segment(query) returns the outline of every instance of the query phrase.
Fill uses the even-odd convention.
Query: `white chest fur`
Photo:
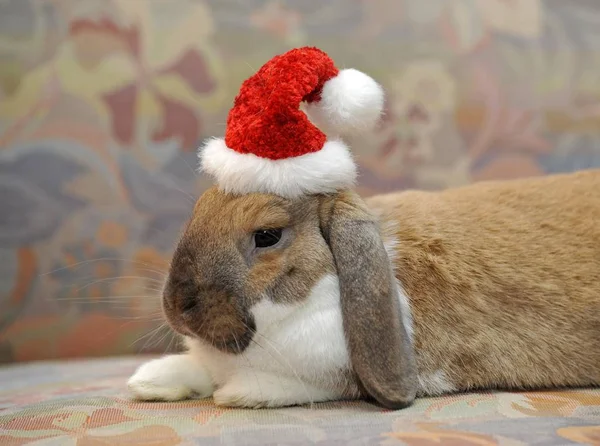
[[[251,380],[255,370],[270,373],[294,379],[298,378],[311,382],[317,380],[327,387],[335,384],[333,373],[348,367],[348,355],[344,338],[339,302],[339,285],[336,277],[329,275],[319,281],[305,302],[301,304],[275,304],[265,299],[251,309],[255,319],[257,329],[253,341],[242,355],[225,354],[190,338],[187,343],[192,353],[202,358],[202,362],[209,371],[217,386],[224,385],[232,375],[244,371]]]

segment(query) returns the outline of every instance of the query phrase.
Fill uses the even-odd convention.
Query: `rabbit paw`
[[[128,388],[136,399],[148,401],[175,401],[195,397],[204,398],[210,396],[213,390],[211,379],[204,368],[188,355],[171,355],[150,361],[140,366],[128,382]]]
[[[246,373],[242,375],[235,375],[223,386],[215,391],[213,396],[215,403],[219,406],[253,408],[281,407],[306,404],[330,400],[337,398],[333,393],[313,386],[297,379],[277,376],[257,371],[250,373]]]

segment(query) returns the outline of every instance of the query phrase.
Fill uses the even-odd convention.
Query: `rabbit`
[[[473,391],[503,390],[510,391],[600,385],[600,170],[592,170],[502,181],[485,181],[441,191],[408,190],[364,199],[350,189],[289,199],[261,193],[235,195],[212,186],[199,199],[173,255],[161,302],[169,325],[182,336],[185,352],[152,360],[140,366],[127,383],[136,399],[172,401],[213,396],[216,405],[253,408],[293,406],[336,400],[368,399],[388,409],[408,408],[417,398]]]

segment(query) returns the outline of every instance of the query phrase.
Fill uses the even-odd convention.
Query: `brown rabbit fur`
[[[525,389],[600,385],[600,169],[568,174],[501,182],[485,182],[440,192],[409,191],[361,199],[351,191],[289,199],[264,194],[230,195],[213,188],[202,195],[175,252],[162,298],[165,314],[172,327],[186,337],[188,352],[145,364],[130,380],[129,386],[139,398],[173,400],[193,395],[213,396],[217,404],[250,407],[279,406],[342,398],[373,397],[385,407],[398,408],[411,404],[416,395],[434,395],[474,389]],[[284,227],[279,244],[259,251],[252,244],[254,230]],[[278,345],[271,353],[260,343]]]
[[[414,342],[419,374],[443,370],[446,378],[456,390],[496,387],[511,389],[600,385],[600,170],[530,179],[482,183],[435,193],[412,191],[370,198],[366,203],[389,228],[393,222],[392,236],[397,239],[395,266],[397,275],[410,299],[415,333]]]

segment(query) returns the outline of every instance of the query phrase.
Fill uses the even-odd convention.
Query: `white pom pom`
[[[306,104],[303,108],[311,121],[318,127],[327,134],[336,133],[340,135],[350,135],[357,132],[371,130],[375,128],[380,119],[383,110],[384,100],[384,93],[382,87],[373,79],[367,75],[355,69],[346,69],[340,71],[338,75],[324,84],[320,101]]]

